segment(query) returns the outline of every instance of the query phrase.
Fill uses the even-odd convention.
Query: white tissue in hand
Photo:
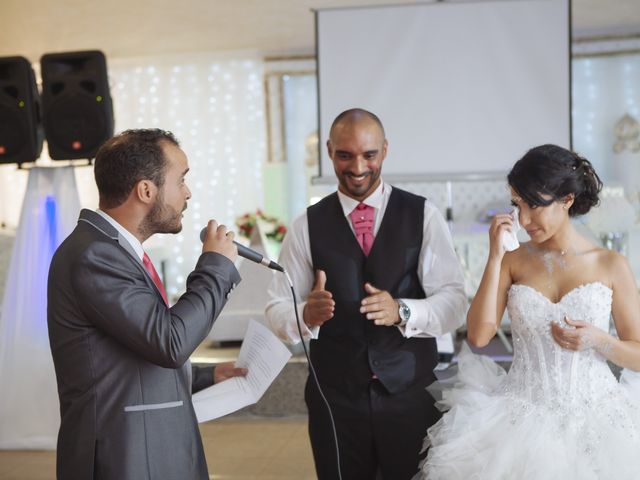
[[[513,223],[511,229],[511,231],[507,230],[503,231],[501,239],[503,247],[505,251],[511,251],[515,250],[519,247],[519,243],[517,237],[517,233],[520,229],[520,226],[518,218],[519,214],[517,206],[512,213]]]
[[[519,247],[519,243],[516,234],[512,232],[508,231],[504,231],[502,235],[502,244],[505,251],[511,251],[515,250]]]

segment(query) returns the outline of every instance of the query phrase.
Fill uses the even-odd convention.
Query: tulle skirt
[[[430,450],[415,479],[442,480],[635,480],[640,479],[640,381],[636,372],[624,371],[614,393],[606,403],[572,406],[570,410],[553,408],[554,402],[532,402],[509,395],[503,387],[507,377],[503,369],[487,357],[473,354],[464,344],[460,355],[455,387],[445,390],[440,406],[448,411],[439,422],[428,430],[424,445]]]

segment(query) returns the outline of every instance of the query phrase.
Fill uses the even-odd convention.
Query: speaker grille
[[[55,160],[93,158],[101,144],[113,135],[113,109],[108,85],[106,61],[103,53],[99,51],[85,51],[50,54],[44,55],[41,59],[43,86],[42,102],[43,106],[43,121],[49,147],[50,157]]]
[[[0,163],[22,163],[35,161],[39,156],[42,150],[43,134],[40,120],[39,97],[32,68],[28,60],[23,57],[1,57],[0,62]]]
[[[69,95],[53,101],[45,115],[45,122],[49,127],[47,131],[47,141],[56,145],[65,158],[77,158],[79,152],[96,151],[99,146],[110,137],[104,133],[108,131],[106,116],[100,104],[93,98],[84,97],[80,95]]]
[[[3,158],[12,158],[19,156],[25,145],[30,139],[25,134],[24,120],[21,117],[17,108],[13,109],[5,106],[0,106],[0,162],[3,162]]]

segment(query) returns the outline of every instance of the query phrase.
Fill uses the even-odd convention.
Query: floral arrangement
[[[287,227],[276,217],[267,215],[258,208],[255,212],[251,212],[243,214],[236,219],[236,225],[238,228],[238,232],[242,237],[250,238],[257,224],[260,223],[260,227],[267,238],[277,241],[278,243],[282,242],[287,231]]]

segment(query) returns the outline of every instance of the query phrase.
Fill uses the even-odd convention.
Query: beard
[[[163,197],[159,195],[155,203],[142,222],[141,227],[142,232],[147,238],[156,233],[169,233],[174,234],[179,233],[182,229],[182,213],[187,207],[186,203],[181,211],[177,211],[165,203]]]
[[[353,198],[357,199],[361,199],[372,192],[377,183],[377,182],[380,177],[380,171],[369,171],[365,181],[360,185],[354,185],[349,182],[349,177],[353,176],[352,174],[346,173],[339,176],[339,184],[343,187],[344,193],[346,193]]]

